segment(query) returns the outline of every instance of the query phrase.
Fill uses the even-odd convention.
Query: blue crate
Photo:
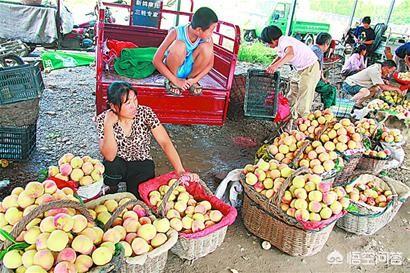
[[[265,70],[253,69],[249,69],[247,77],[246,88],[244,104],[244,114],[248,117],[252,117],[260,119],[274,120],[277,110],[278,99],[279,89],[279,73],[269,74]]]
[[[24,65],[16,66],[12,67],[0,68],[0,105],[9,104],[13,103],[32,99],[39,98],[41,94],[44,89],[44,83],[42,78],[41,71],[38,65],[33,65],[28,64]]]
[[[19,161],[28,159],[30,155],[34,149],[36,145],[36,123],[31,125],[22,127],[6,126],[0,126],[0,159],[6,159]]]

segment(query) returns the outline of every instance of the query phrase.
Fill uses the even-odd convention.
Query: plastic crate
[[[28,159],[31,153],[34,149],[36,144],[36,124],[23,127],[0,127],[0,159],[7,159],[19,161]]]
[[[244,110],[245,116],[258,118],[262,119],[266,119],[273,120],[276,114],[277,110],[278,99],[279,89],[279,75],[278,71],[273,74],[268,73],[264,70],[250,69],[247,76],[246,88],[244,106]]]
[[[32,65],[28,64],[18,66],[3,68],[0,69],[0,105],[8,104],[27,100],[32,99],[39,98],[41,94],[44,89],[44,83],[42,78],[41,71],[38,65]]]
[[[333,106],[331,106],[331,110],[334,115],[339,118],[349,118],[351,115],[351,113],[355,104],[353,100],[342,98],[336,98],[336,104]]]

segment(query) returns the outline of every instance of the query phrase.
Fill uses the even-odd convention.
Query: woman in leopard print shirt
[[[154,163],[150,154],[151,134],[152,134],[165,153],[178,175],[182,175],[185,171],[179,156],[166,131],[151,108],[144,106],[138,104],[136,91],[132,89],[131,85],[125,82],[114,82],[109,87],[107,91],[107,98],[110,109],[100,114],[97,118],[97,127],[99,138],[99,143],[100,151],[104,158],[105,174],[104,182],[110,187],[110,192],[116,192],[118,189],[118,183],[123,181],[126,182],[128,191],[138,196],[138,184],[155,177]]]

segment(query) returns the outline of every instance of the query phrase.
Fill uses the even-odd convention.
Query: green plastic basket
[[[44,84],[39,66],[38,64],[34,65],[27,64],[18,66],[3,68],[0,69],[0,105],[8,104],[32,99],[39,98],[41,94],[44,89]]]
[[[7,159],[19,161],[28,159],[30,155],[34,149],[36,144],[36,123],[31,125],[22,127],[14,127],[10,126],[6,127],[0,127],[0,159]]]
[[[247,77],[246,88],[244,104],[244,112],[245,116],[250,117],[273,120],[275,117],[277,111],[279,88],[279,73],[269,74],[265,70],[253,69],[249,69]]]

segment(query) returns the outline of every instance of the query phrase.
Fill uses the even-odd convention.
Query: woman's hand
[[[113,127],[116,122],[117,124],[118,120],[118,115],[111,110],[109,110],[106,115],[105,118],[104,122],[105,126],[109,126]]]
[[[278,67],[276,63],[269,65],[266,70],[268,73],[273,74],[278,68]]]
[[[178,177],[180,178],[182,177],[186,177],[188,181],[184,180],[183,179],[182,183],[190,181],[188,182],[199,182],[200,180],[199,176],[197,174],[188,172],[184,172],[180,174],[177,172],[178,173]]]

